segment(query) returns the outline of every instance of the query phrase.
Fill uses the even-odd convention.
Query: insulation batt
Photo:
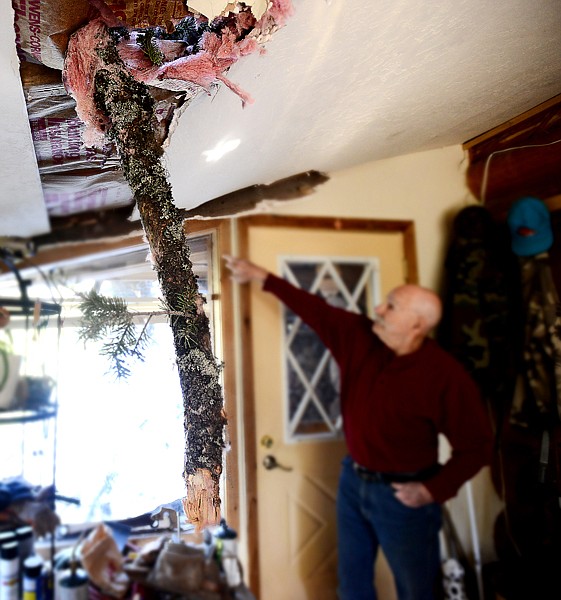
[[[153,39],[163,56],[163,64],[159,66],[153,64],[136,42],[138,30],[131,30],[129,39],[122,39],[117,46],[120,57],[133,77],[144,84],[167,89],[178,89],[166,82],[182,81],[209,91],[212,85],[222,83],[239,96],[244,104],[254,102],[249,94],[225,76],[225,72],[242,57],[258,51],[264,52],[262,44],[280,27],[284,24],[293,11],[291,0],[273,0],[268,9],[257,23],[250,11],[246,10],[230,15],[225,26],[219,34],[208,32],[202,34],[199,44],[200,50],[195,54],[187,54],[189,50],[186,44],[180,41]],[[76,100],[78,117],[85,123],[84,144],[91,147],[103,146],[107,125],[106,118],[96,109],[93,97],[93,83],[96,71],[100,64],[96,49],[106,27],[124,26],[101,0],[91,0],[102,15],[84,26],[73,35],[78,37],[69,46],[63,70],[63,81],[66,88]]]
[[[145,53],[140,49],[137,40],[137,32],[131,32],[130,39],[121,41],[118,45],[119,56],[123,61],[134,78],[141,82],[148,83],[153,80],[158,76],[160,69],[157,65],[154,65]],[[181,41],[154,39],[153,42],[158,49],[162,54],[165,63],[172,62],[185,55],[186,44]]]

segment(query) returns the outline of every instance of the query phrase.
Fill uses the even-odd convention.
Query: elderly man
[[[265,291],[272,293],[316,331],[339,365],[341,374],[341,412],[349,454],[343,462],[337,499],[339,566],[339,597],[343,600],[375,600],[374,563],[379,547],[383,549],[394,576],[399,600],[434,600],[441,597],[439,535],[441,524],[441,504],[456,494],[460,486],[491,460],[492,434],[478,389],[460,364],[427,336],[440,320],[441,304],[437,294],[416,285],[402,285],[391,291],[384,302],[375,308],[376,320],[331,306],[321,298],[299,289],[255,264],[242,259],[226,256],[226,264],[237,283],[261,282]],[[452,447],[451,458],[443,465],[438,464],[439,433],[446,435]]]

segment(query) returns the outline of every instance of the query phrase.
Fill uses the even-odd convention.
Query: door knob
[[[292,467],[283,466],[279,463],[273,455],[266,455],[262,462],[263,466],[268,470],[273,470],[271,469],[279,468],[286,471],[292,471]]]

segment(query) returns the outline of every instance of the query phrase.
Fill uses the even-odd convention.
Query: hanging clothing
[[[560,318],[558,313],[559,299],[550,268],[548,253],[541,253],[535,257],[520,257],[522,290],[522,296],[524,307],[524,339],[523,362],[524,394],[515,395],[510,414],[511,422],[523,426],[529,426],[540,423],[557,422],[561,414],[561,341],[558,330]]]
[[[450,242],[446,256],[443,286],[443,317],[437,332],[438,342],[460,361],[476,381],[484,397],[499,414],[496,419],[500,424],[504,412],[511,401],[518,357],[521,351],[519,286],[518,263],[511,251],[506,226],[495,222],[486,208],[480,205],[472,205],[461,210],[455,217]]]

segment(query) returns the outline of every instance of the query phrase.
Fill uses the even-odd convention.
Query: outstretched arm
[[[226,266],[232,273],[232,279],[236,282],[241,284],[255,281],[263,283],[267,277],[268,271],[261,267],[247,260],[227,255],[222,256],[226,262]]]
[[[336,360],[349,359],[350,352],[347,343],[341,343],[342,338],[346,340],[356,334],[351,332],[362,332],[366,329],[370,336],[370,325],[363,321],[364,317],[330,305],[320,296],[297,287],[286,280],[275,275],[263,268],[245,259],[224,255],[226,266],[231,272],[231,279],[238,283],[244,284],[253,281],[261,283],[263,290],[272,294],[286,306],[296,314],[316,332],[324,343],[331,351]]]

